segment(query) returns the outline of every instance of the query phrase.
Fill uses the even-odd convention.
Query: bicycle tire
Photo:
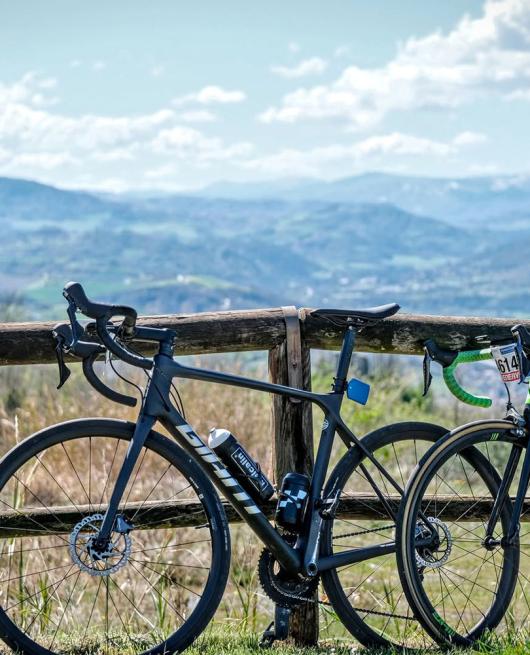
[[[409,481],[400,510],[397,549],[398,568],[408,600],[424,629],[441,645],[470,646],[482,638],[487,638],[503,619],[513,597],[519,569],[519,544],[488,550],[484,544],[485,520],[472,512],[481,501],[494,499],[501,481],[497,467],[493,464],[490,452],[497,443],[506,447],[511,443],[504,436],[515,427],[512,422],[491,420],[476,422],[457,428],[432,447],[419,464]],[[439,520],[441,529],[447,538],[444,555],[440,557],[433,551],[434,568],[425,565],[415,546],[415,536],[422,519],[417,515],[422,507],[424,515]],[[512,512],[512,504],[508,497],[499,518],[502,533],[506,535]],[[458,515],[451,519],[450,499],[463,502]],[[461,491],[467,486],[472,492],[470,498]],[[442,495],[441,490],[450,491]],[[499,456],[498,450],[493,460]],[[443,497],[443,503],[437,503]],[[498,561],[502,557],[501,567]]]
[[[394,554],[387,554],[372,560],[344,568],[349,577],[335,569],[321,573],[322,582],[329,601],[342,623],[355,638],[368,648],[398,648],[427,647],[433,643],[418,627],[418,623],[404,599],[397,574]],[[432,444],[447,434],[447,430],[439,425],[417,422],[404,422],[383,427],[368,434],[362,440],[363,445],[378,459],[384,461],[385,449],[403,461],[387,461],[387,466],[393,467],[400,486],[404,488],[409,470]],[[373,494],[364,474],[359,472],[360,465],[369,462],[360,447],[354,445],[337,464],[330,476],[324,493],[325,497],[340,490],[342,498],[350,485],[357,491],[363,489]],[[395,521],[385,514],[379,521],[363,522],[358,526],[350,526],[353,532],[360,531],[357,542],[347,543],[346,547],[361,547],[367,545],[371,528],[387,528],[373,533],[376,542],[394,540]],[[338,516],[331,520],[325,520],[323,527],[321,549],[321,555],[332,555],[337,541],[337,533],[344,522]],[[392,492],[386,498],[397,515],[400,499]],[[367,472],[373,477],[378,475],[373,466]],[[376,480],[388,492],[380,474]],[[390,578],[395,587],[384,588]],[[369,585],[365,585],[367,570],[370,574]],[[352,599],[353,593],[359,596],[354,605]],[[392,594],[399,594],[397,604]],[[397,618],[393,619],[387,615],[393,613]],[[363,584],[371,589],[360,589]],[[363,528],[368,531],[363,535]]]
[[[14,651],[34,655],[52,655],[55,643],[75,638],[83,627],[83,640],[97,638],[105,642],[107,651],[122,650],[123,644],[150,655],[182,651],[204,630],[220,603],[227,581],[230,562],[230,538],[225,512],[213,485],[192,459],[168,438],[154,431],[149,433],[126,499],[147,496],[136,502],[128,558],[123,566],[109,574],[111,563],[118,557],[125,558],[128,548],[112,545],[113,557],[101,564],[87,556],[91,523],[78,532],[58,528],[53,534],[44,536],[45,520],[53,522],[59,511],[53,503],[60,495],[51,478],[56,478],[57,486],[71,475],[77,486],[71,485],[66,494],[79,511],[90,511],[91,521],[97,523],[93,511],[104,506],[107,490],[98,498],[104,480],[106,488],[123,460],[116,453],[126,449],[136,425],[125,421],[95,418],[70,421],[47,428],[25,439],[0,460],[0,503],[21,514],[23,508],[33,511],[35,537],[0,538],[0,584],[4,589],[0,613],[0,636]],[[46,580],[54,576],[55,566],[64,571],[69,563],[80,572],[74,582],[61,582],[66,593],[59,597],[60,586],[53,587],[48,597],[58,596],[64,610],[61,620],[51,607],[49,621],[54,623],[55,637],[51,642],[47,632],[38,633],[42,619],[30,599],[35,586],[34,562],[39,558],[44,562],[54,557],[62,558],[48,569]],[[196,514],[205,524],[193,527],[150,528],[150,511],[163,505],[170,491],[175,502],[179,493],[183,502],[197,502]],[[8,564],[19,565],[24,553],[24,583],[12,582],[28,593],[20,611],[9,586]],[[98,584],[91,611],[77,585],[89,589]],[[90,461],[88,478],[83,468],[70,473],[83,459]],[[158,480],[151,490],[142,474],[142,468],[154,475],[148,483]],[[175,617],[170,610],[175,610],[184,621],[174,632]],[[128,608],[127,599],[131,604],[128,616],[116,618],[120,608]],[[194,534],[188,541],[179,542],[177,534],[187,534],[186,529]],[[41,548],[14,548],[13,543],[18,541]],[[81,486],[88,499],[88,509],[78,501],[82,497]],[[13,489],[19,489],[21,496],[17,502],[11,502]],[[114,458],[109,468],[107,453],[115,447]],[[40,499],[40,504],[26,490],[30,489]],[[64,534],[70,534],[68,548],[64,543]],[[6,540],[11,540],[11,550],[5,548]],[[43,602],[37,588],[36,602]],[[90,438],[90,453],[84,442]],[[104,565],[104,574],[94,573]],[[126,543],[122,535],[115,543]],[[74,551],[82,565],[73,560]],[[137,624],[139,633],[130,633]],[[50,478],[44,475],[43,468],[48,470]],[[109,595],[114,605],[110,612]],[[132,549],[145,544],[144,550]],[[106,601],[106,624],[103,618]],[[101,633],[100,622],[107,632]],[[156,626],[150,633],[149,624]],[[68,585],[70,596],[65,598]],[[80,646],[74,642],[73,651]]]

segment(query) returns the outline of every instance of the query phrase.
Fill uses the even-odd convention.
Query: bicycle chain
[[[319,605],[332,606],[330,602],[323,601],[318,599],[309,598],[294,594],[288,593],[276,586],[272,579],[270,580],[271,584],[277,592],[284,596],[307,603],[318,603]],[[352,606],[352,609],[360,613],[407,620],[417,620],[413,617],[370,609]]]
[[[287,604],[285,605],[293,607],[302,602],[311,603],[327,606],[333,606],[330,602],[323,601],[319,599],[309,598],[300,594],[296,594],[292,592],[288,592],[280,587],[276,584],[273,577],[269,575],[265,582],[260,575],[260,582],[266,594],[270,596],[266,587],[269,583],[276,593],[287,599],[288,598],[299,602]],[[378,610],[364,608],[352,606],[353,610],[359,613],[374,615],[405,620],[416,620],[411,617]],[[355,536],[383,530],[396,527],[394,525],[346,534],[340,536]],[[263,550],[260,559],[268,553],[267,549]],[[276,599],[272,598],[273,602]]]
[[[332,538],[334,539],[344,538],[354,536],[358,536],[375,532],[382,531],[395,528],[394,524],[391,525],[383,526],[379,528],[368,529],[366,530],[355,532],[337,535]]]

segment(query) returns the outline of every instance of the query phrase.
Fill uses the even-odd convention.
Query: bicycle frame
[[[162,349],[154,358],[154,367],[138,419],[137,425],[115,485],[99,534],[99,539],[109,539],[124,491],[146,439],[156,421],[160,421],[181,447],[195,460],[252,530],[269,549],[285,570],[291,573],[315,576],[318,572],[380,556],[395,551],[394,542],[359,548],[324,557],[319,557],[319,543],[323,518],[320,511],[325,501],[321,496],[336,432],[348,447],[359,446],[399,494],[404,492],[342,420],[340,410],[346,386],[346,378],[355,342],[355,330],[350,326],[345,334],[332,393],[322,394],[206,369],[185,366],[173,360],[172,349]],[[201,439],[171,403],[169,393],[173,378],[192,379],[277,394],[316,404],[325,414],[311,482],[304,527],[294,546],[289,545],[278,533],[255,502],[232,475],[218,457]],[[383,495],[372,479],[371,484],[378,497]]]

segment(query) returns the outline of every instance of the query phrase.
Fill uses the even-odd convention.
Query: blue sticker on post
[[[366,405],[369,395],[370,389],[370,385],[356,378],[352,378],[349,382],[347,388],[347,397],[351,400],[363,405]]]

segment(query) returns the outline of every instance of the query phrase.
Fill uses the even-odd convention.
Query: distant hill
[[[370,173],[328,182],[317,180],[283,180],[257,184],[218,183],[204,189],[199,195],[211,197],[225,197],[249,199],[281,198],[288,200],[315,200],[346,203],[374,203],[391,204],[413,213],[430,216],[461,226],[468,224],[491,228],[499,218],[509,226],[518,227],[526,221],[530,224],[530,176],[518,178],[503,176],[498,177],[440,178],[416,177],[374,173]]]
[[[64,190],[32,181],[0,177],[0,218],[6,218],[11,222],[17,220],[27,221],[44,220],[54,221],[78,216],[83,217],[105,213],[107,204],[96,196],[85,192]]]
[[[80,279],[93,296],[137,305],[140,311],[154,313],[259,307],[285,304],[353,307],[397,300],[405,310],[435,313],[529,315],[530,308],[529,264],[521,245],[530,241],[530,204],[525,200],[528,190],[523,181],[516,189],[505,180],[506,191],[496,191],[493,178],[463,180],[449,189],[450,182],[372,174],[330,183],[300,180],[270,186],[268,196],[262,186],[226,186],[226,192],[238,197],[222,197],[220,185],[195,195],[104,195],[59,189],[32,182],[0,178],[0,301],[15,294],[31,317],[63,317],[64,308],[60,290],[67,279]],[[428,212],[413,212],[406,204],[430,208]]]

